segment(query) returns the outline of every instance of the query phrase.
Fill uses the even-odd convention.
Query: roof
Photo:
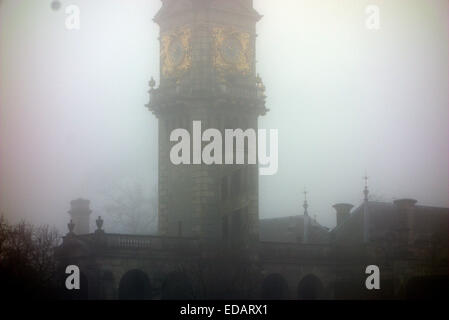
[[[259,237],[261,241],[278,242],[298,242],[298,236],[302,236],[303,229],[304,223],[304,215],[296,215],[294,216],[288,216],[275,218],[271,218],[261,219],[259,222]],[[315,220],[311,219],[311,226],[319,233],[324,234],[328,234],[328,229],[320,224]]]
[[[398,206],[392,203],[373,201],[368,201],[368,206],[370,230],[370,236],[373,238],[382,237],[387,232],[399,228],[409,228],[409,224],[413,224],[413,232],[416,236],[416,238],[425,237],[435,233],[448,233],[449,221],[449,208],[419,205],[415,205],[413,208],[412,222],[408,222],[406,216],[402,215]],[[335,234],[353,233],[357,238],[363,230],[363,223],[364,205],[363,203],[352,211],[349,217],[342,223],[334,228],[331,232]]]

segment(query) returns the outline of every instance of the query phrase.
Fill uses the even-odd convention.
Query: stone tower
[[[90,216],[91,212],[90,207],[90,201],[83,199],[79,199],[71,201],[71,208],[68,212],[74,225],[74,229],[73,232],[78,235],[89,234],[90,230]]]
[[[258,117],[266,113],[264,86],[256,71],[255,58],[256,24],[262,17],[253,9],[253,0],[162,0],[162,7],[154,19],[160,27],[160,85],[156,89],[154,80],[150,81],[150,102],[147,107],[159,119],[159,233],[166,236],[199,237],[226,241],[232,243],[258,238],[258,164],[246,164],[235,165],[194,163],[193,151],[190,164],[174,165],[170,160],[170,150],[177,142],[170,141],[170,134],[175,129],[182,128],[190,133],[193,149],[193,121],[201,121],[202,132],[210,128],[218,129],[225,138],[224,129],[258,129]]]

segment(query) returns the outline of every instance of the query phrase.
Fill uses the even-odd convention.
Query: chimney
[[[405,243],[411,244],[415,241],[414,228],[414,214],[415,206],[418,200],[405,198],[406,199],[398,199],[393,202],[397,209],[396,227],[400,232],[400,236],[401,240]]]
[[[352,204],[344,203],[340,203],[336,204],[332,207],[336,210],[337,220],[337,226],[341,225],[345,220],[349,218],[351,209],[353,208],[353,205]]]
[[[69,213],[74,224],[74,230],[73,232],[77,235],[89,234],[90,217],[91,211],[89,207],[91,201],[83,199],[79,199],[71,201],[71,208],[68,213]]]

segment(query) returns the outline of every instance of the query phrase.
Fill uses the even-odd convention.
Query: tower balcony
[[[157,116],[168,111],[175,111],[176,109],[197,108],[202,108],[218,109],[223,112],[244,111],[256,114],[261,116],[266,114],[269,110],[265,106],[266,99],[265,92],[265,88],[261,82],[251,85],[246,84],[236,85],[230,85],[223,83],[205,88],[197,88],[187,85],[164,85],[154,89],[155,82],[150,80],[150,102],[145,106]]]

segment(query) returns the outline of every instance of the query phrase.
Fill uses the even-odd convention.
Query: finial
[[[69,234],[73,234],[74,229],[75,227],[75,223],[73,223],[73,220],[70,220],[70,221],[67,226],[68,226],[69,232]]]
[[[156,85],[156,82],[152,76],[149,82],[149,85],[152,90],[153,90]]]
[[[308,210],[307,212],[308,207],[307,196],[308,192],[306,188],[304,188],[304,193],[303,191],[304,197],[304,202],[303,206],[304,210],[304,215],[307,216],[308,216]]]
[[[266,88],[259,74],[257,74],[256,79],[256,85],[257,89],[259,89],[263,94],[266,90]]]
[[[102,218],[101,217],[100,215],[96,221],[97,231],[102,231],[102,227],[104,222]]]
[[[369,176],[368,178],[367,174],[365,170],[365,176],[363,178],[365,181],[365,187],[363,192],[364,194],[364,200],[367,201],[368,201],[368,196],[369,192],[368,187],[368,182]]]

